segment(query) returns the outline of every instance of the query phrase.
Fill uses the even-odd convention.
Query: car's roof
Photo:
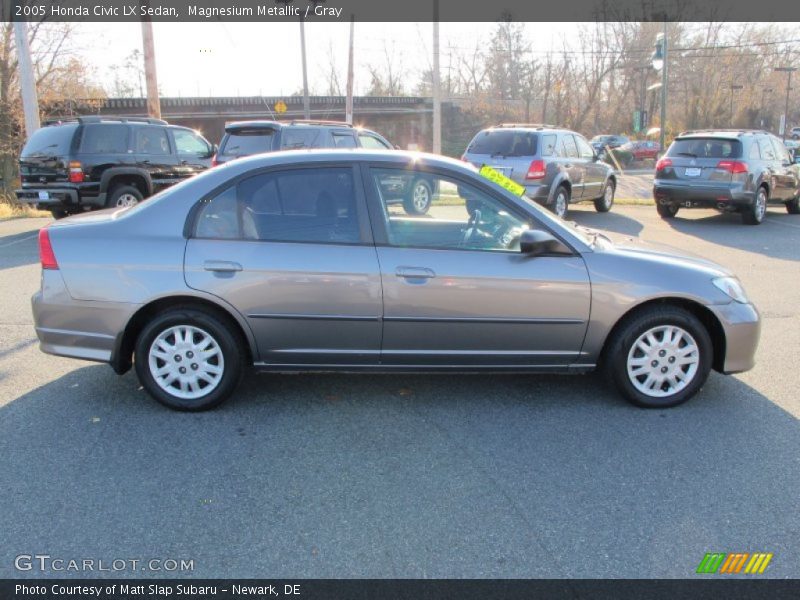
[[[739,137],[747,135],[768,134],[768,132],[761,130],[733,129],[710,129],[708,130],[694,130],[683,132],[676,137],[676,139],[702,138],[715,137],[726,139],[735,139]]]
[[[226,132],[238,129],[269,129],[274,130],[289,127],[331,127],[352,128],[352,125],[345,122],[316,120],[298,120],[286,121],[268,120],[259,120],[239,121],[228,123],[225,127]]]
[[[256,168],[282,165],[334,161],[356,162],[360,161],[393,163],[399,166],[415,163],[430,166],[438,166],[475,172],[474,168],[462,161],[439,155],[413,151],[393,150],[380,150],[357,148],[340,148],[338,149],[309,149],[287,150],[253,155],[236,159],[228,162],[214,170],[227,168],[247,171]]]

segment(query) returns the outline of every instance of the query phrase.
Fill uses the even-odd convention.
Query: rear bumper
[[[713,305],[708,307],[716,316],[722,325],[725,335],[725,353],[722,373],[729,374],[742,372],[752,369],[755,364],[755,355],[759,340],[761,326],[759,313],[753,305],[733,302],[726,305]]]
[[[550,186],[542,184],[543,185],[525,185],[525,195],[539,203],[544,204],[549,204],[551,200],[550,197]]]
[[[752,206],[755,198],[755,191],[744,190],[740,187],[722,186],[712,186],[669,183],[656,183],[653,188],[654,200],[660,204],[677,204],[685,208],[735,208]]]
[[[34,205],[43,209],[63,207],[71,207],[84,206],[101,207],[105,205],[106,197],[105,193],[97,195],[87,195],[87,190],[76,188],[25,187],[14,191],[19,202]],[[46,193],[48,198],[41,198],[39,193]]]
[[[130,318],[140,305],[108,302],[78,301],[70,297],[59,270],[43,270],[42,275],[42,287],[31,298],[36,334],[40,342],[40,348],[44,353],[73,358],[103,362],[111,362],[121,336]]]

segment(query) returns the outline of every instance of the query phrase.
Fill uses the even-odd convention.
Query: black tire
[[[606,376],[613,382],[620,393],[632,404],[645,408],[666,408],[678,405],[688,400],[698,392],[708,378],[713,358],[713,347],[710,336],[704,325],[691,313],[681,308],[673,306],[652,306],[643,308],[633,313],[617,326],[609,339],[604,352],[602,363]],[[645,356],[635,357],[631,360],[648,360],[643,351],[633,349],[639,338],[653,329],[666,326],[679,327],[691,336],[697,349],[696,367],[687,385],[671,394],[660,397],[644,393],[634,385],[628,371],[629,354],[639,352]],[[655,353],[652,357],[656,365],[643,365],[643,369],[656,371],[657,376],[664,369],[684,369],[675,365],[675,358],[670,351],[665,351],[665,356]],[[663,381],[659,390],[654,389],[652,393],[665,393],[663,386],[670,386],[669,382]],[[648,373],[644,372],[637,377],[646,377],[645,382],[639,381],[640,385],[646,385]],[[691,366],[686,365],[687,370],[691,370]]]
[[[789,214],[795,215],[800,214],[800,196],[796,196],[796,197],[789,201],[785,203],[786,209]]]
[[[743,223],[749,225],[758,225],[762,223],[766,214],[768,199],[767,189],[763,186],[758,188],[752,205],[744,207],[742,209],[741,215]]]
[[[553,202],[549,206],[550,210],[559,217],[565,218],[569,209],[570,196],[571,196],[569,188],[565,185],[562,184],[557,188],[553,198]]]
[[[427,213],[431,205],[433,197],[433,190],[429,181],[422,178],[414,180],[403,202],[403,206],[406,213],[410,215],[422,215]]]
[[[137,339],[135,347],[135,369],[140,382],[144,388],[155,400],[172,409],[183,411],[202,411],[216,407],[233,393],[242,379],[246,357],[244,343],[231,327],[211,312],[193,307],[177,307],[160,313],[144,327]],[[164,387],[156,381],[151,369],[168,367],[167,361],[149,354],[157,338],[175,327],[194,327],[192,339],[197,340],[203,334],[209,335],[217,345],[218,353],[205,363],[222,371],[214,387],[208,392],[193,398],[182,398],[178,394],[182,393],[174,384],[184,387],[181,382],[165,383]],[[183,367],[191,378],[191,369],[198,370],[193,360],[202,363],[199,370],[203,370],[202,358],[198,359],[185,345],[181,349],[180,340],[168,336],[178,348],[175,355],[178,361],[169,360],[175,368]],[[204,391],[195,376],[198,392]],[[165,387],[174,391],[168,393]],[[190,388],[188,393],[196,393]],[[151,357],[154,362],[151,366]]]
[[[604,213],[609,212],[613,206],[615,197],[615,183],[613,179],[608,179],[603,189],[603,195],[594,200],[594,205],[597,212]]]
[[[662,204],[657,202],[656,206],[658,214],[664,219],[670,219],[674,218],[678,211],[680,207],[676,204]]]
[[[50,212],[53,218],[57,220],[67,217],[70,213],[66,209],[60,208],[50,208]]]
[[[108,208],[121,208],[137,204],[143,200],[143,196],[139,189],[131,185],[118,185],[112,189],[105,206]]]

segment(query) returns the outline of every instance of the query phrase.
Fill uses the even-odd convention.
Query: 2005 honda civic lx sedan
[[[199,410],[213,408],[234,392],[247,366],[274,371],[429,371],[580,372],[602,368],[627,400],[644,407],[668,407],[689,399],[701,388],[711,369],[730,374],[752,368],[760,329],[759,315],[733,274],[714,263],[637,244],[615,245],[601,234],[568,224],[484,177],[466,163],[430,155],[391,151],[323,150],[283,152],[240,159],[181,183],[136,206],[64,219],[40,230],[41,288],[32,299],[36,330],[45,353],[110,363],[118,374],[134,366],[142,385],[156,400],[174,409]],[[426,215],[410,216],[383,195],[389,181],[423,175],[436,182],[432,205]]]

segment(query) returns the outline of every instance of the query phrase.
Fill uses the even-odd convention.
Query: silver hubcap
[[[413,204],[416,210],[422,211],[426,209],[428,205],[430,197],[428,190],[426,186],[422,184],[418,184],[414,189],[413,196]]]
[[[604,203],[606,207],[610,207],[613,201],[614,191],[613,186],[609,184],[606,186],[604,194]]]
[[[149,352],[148,360],[150,372],[159,387],[174,397],[189,400],[198,399],[211,393],[218,385],[224,373],[224,359],[220,346],[212,336],[201,329],[191,326],[174,326],[162,332],[152,343]]]
[[[558,193],[555,202],[555,213],[560,217],[565,216],[567,203],[566,195],[563,191]]]
[[[766,195],[763,190],[758,193],[756,200],[755,211],[755,216],[758,221],[762,221],[766,212]]]
[[[667,397],[678,393],[689,385],[697,373],[700,358],[699,349],[693,337],[682,328],[671,325],[655,327],[642,334],[631,347],[627,360],[627,371],[630,381],[639,392],[651,397]]]
[[[130,207],[136,205],[138,201],[137,197],[129,193],[125,193],[127,194],[123,194],[117,199],[116,204],[117,207]]]

